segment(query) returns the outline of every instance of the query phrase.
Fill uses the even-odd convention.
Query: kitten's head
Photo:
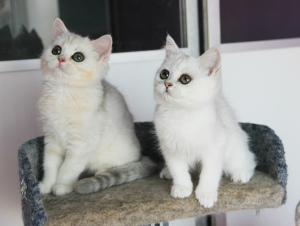
[[[158,70],[156,74],[154,88],[155,97],[158,104],[167,105],[177,105],[186,107],[191,106],[195,107],[204,102],[213,101],[219,93],[221,89],[221,79],[218,73],[220,65],[220,54],[217,48],[211,48],[198,58],[195,58],[187,55],[182,52],[171,37],[167,35],[166,47],[165,45],[166,55],[165,60]]]
[[[56,83],[66,84],[80,86],[88,84],[98,83],[106,74],[108,67],[107,62],[112,46],[112,39],[110,35],[103,36],[96,40],[91,40],[87,37],[82,37],[73,33],[69,32],[63,22],[57,18],[54,23],[52,33],[53,39],[51,43],[44,51],[42,57],[42,69],[44,73],[44,79]]]

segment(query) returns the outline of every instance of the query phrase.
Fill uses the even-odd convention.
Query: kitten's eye
[[[161,71],[160,76],[161,79],[167,79],[169,76],[169,71],[165,69]]]
[[[189,84],[187,83],[191,82],[192,79],[191,78],[189,75],[183,74],[185,75],[182,75],[179,79],[179,81],[183,84]]]
[[[72,57],[72,59],[76,62],[82,62],[84,59],[84,55],[82,53],[78,52],[76,52]]]
[[[55,46],[52,50],[52,54],[55,55],[60,55],[62,50],[63,49],[59,46]]]

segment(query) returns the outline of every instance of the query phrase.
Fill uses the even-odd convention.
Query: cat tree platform
[[[42,178],[43,172],[42,166],[43,150],[43,136],[24,143],[19,150],[20,194],[21,192],[23,220],[25,225],[126,225],[143,225],[192,217],[196,217],[230,211],[248,209],[276,208],[285,203],[286,199],[287,169],[282,142],[276,134],[268,126],[245,123],[241,123],[242,128],[250,135],[250,147],[257,157],[258,164],[255,175],[247,184],[237,184],[223,178],[220,183],[218,200],[211,209],[206,209],[200,206],[194,194],[184,199],[176,199],[170,196],[171,181],[161,180],[157,174],[146,178],[105,189],[96,193],[81,195],[74,192],[68,195],[58,197],[51,195],[41,195],[38,186],[38,181]],[[135,124],[136,132],[141,143],[144,155],[148,155],[157,162],[161,162],[162,158],[156,147],[157,141],[153,133],[153,124],[149,122]],[[195,187],[199,181],[195,177],[194,182]]]

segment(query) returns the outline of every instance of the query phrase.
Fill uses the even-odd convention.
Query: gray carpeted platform
[[[220,184],[218,202],[210,209],[201,208],[194,195],[185,199],[175,199],[170,196],[171,181],[160,180],[157,175],[103,190],[96,193],[85,195],[80,195],[74,192],[66,196],[58,197],[51,195],[41,196],[37,185],[38,180],[42,178],[43,170],[41,165],[43,149],[43,137],[31,140],[22,145],[19,151],[20,188],[21,192],[23,219],[25,225],[42,225],[46,224],[53,225],[140,225],[211,214],[242,209],[276,208],[285,203],[286,197],[287,170],[282,143],[274,131],[265,126],[246,123],[240,124],[251,138],[250,144],[252,151],[256,154],[258,161],[257,172],[248,184],[236,184],[224,178]],[[151,157],[158,162],[162,161],[161,155],[155,147],[157,142],[153,132],[153,123],[135,123],[138,137],[142,145],[143,154]],[[194,184],[198,184],[198,179],[194,179]]]

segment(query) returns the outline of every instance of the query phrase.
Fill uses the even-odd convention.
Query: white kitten
[[[154,90],[157,103],[154,123],[160,146],[168,168],[162,169],[161,178],[173,178],[173,185],[171,191],[172,197],[183,198],[190,196],[193,190],[193,186],[189,172],[190,167],[194,168],[200,161],[201,169],[200,180],[195,192],[200,204],[207,208],[212,207],[217,200],[218,185],[223,171],[235,182],[247,182],[252,176],[256,165],[253,153],[249,151],[247,134],[241,129],[233,113],[221,93],[221,78],[219,73],[220,61],[220,54],[217,48],[212,48],[198,58],[194,58],[183,53],[177,46],[172,38],[168,35],[166,45],[166,57],[155,78]]]
[[[80,193],[87,193],[94,192],[107,187],[144,177],[153,173],[154,163],[145,157],[141,161],[140,145],[135,134],[132,117],[122,96],[115,88],[104,80],[108,67],[107,60],[111,51],[112,41],[111,36],[105,35],[94,41],[69,32],[61,20],[56,18],[53,28],[53,41],[44,51],[42,57],[42,67],[44,78],[43,91],[39,102],[39,106],[45,138],[44,169],[44,179],[38,184],[42,194],[53,192],[56,195],[63,195],[69,193],[74,189]],[[81,180],[77,182],[79,176],[85,169],[95,173],[94,177]]]

